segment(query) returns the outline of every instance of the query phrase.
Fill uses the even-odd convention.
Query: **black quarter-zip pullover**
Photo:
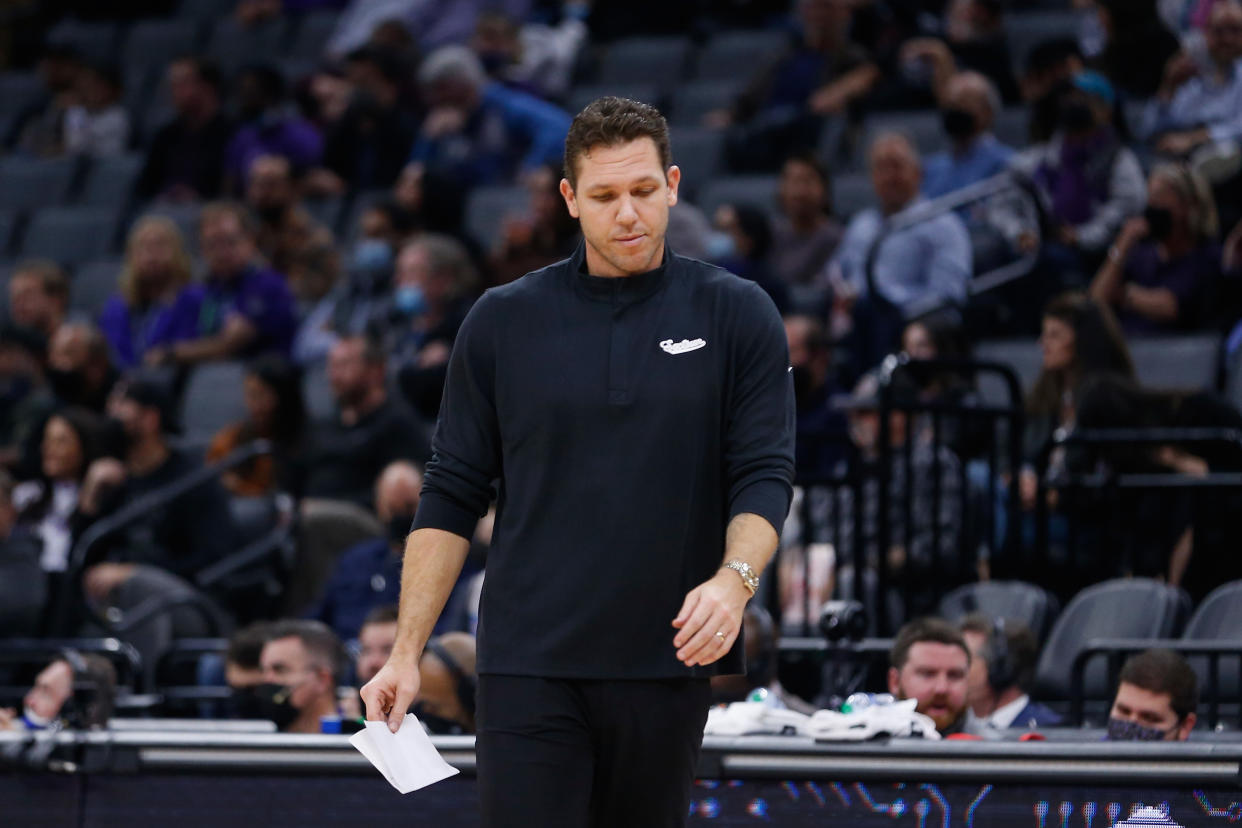
[[[663,267],[620,279],[585,274],[582,245],[573,257],[487,292],[469,312],[455,344],[415,528],[439,528],[469,538],[488,504],[491,481],[500,479],[498,511],[483,590],[478,636],[478,672],[586,679],[657,679],[741,672],[741,638],[728,655],[707,667],[688,668],[676,659],[672,623],[687,592],[713,575],[723,560],[726,524],[737,513],[755,513],[780,530],[789,507],[793,473],[794,407],[784,326],[771,300],[758,286],[716,267],[665,251]]]

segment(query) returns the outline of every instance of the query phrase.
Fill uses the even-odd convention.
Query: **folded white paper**
[[[404,794],[428,786],[458,773],[457,769],[445,762],[439,754],[414,714],[407,713],[397,733],[390,732],[386,721],[367,721],[364,729],[352,735],[350,741],[383,775],[400,793]]]

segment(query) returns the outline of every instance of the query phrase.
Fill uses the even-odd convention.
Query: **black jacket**
[[[491,481],[500,479],[498,516],[488,561],[479,625],[479,672],[593,679],[690,677],[742,671],[741,643],[716,664],[691,670],[676,660],[671,623],[688,591],[712,576],[723,561],[726,524],[741,512],[760,514],[779,531],[788,510],[793,472],[794,404],[784,328],[772,302],[759,287],[718,268],[665,252],[665,267],[633,277],[608,278],[586,275],[581,245],[573,257],[487,292],[468,314],[456,342],[415,528],[436,527],[468,538],[488,505]]]

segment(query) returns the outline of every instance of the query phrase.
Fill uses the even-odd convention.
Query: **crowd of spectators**
[[[563,203],[560,163],[577,87],[593,85],[611,44],[629,35],[685,35],[682,15],[620,15],[610,2],[504,2],[483,13],[474,2],[242,1],[218,26],[248,38],[308,25],[315,15],[338,15],[312,56],[197,48],[150,66],[133,54],[89,55],[46,25],[38,51],[17,50],[37,66],[40,93],[4,124],[5,163],[74,157],[87,165],[140,156],[132,187],[113,204],[124,239],[106,302],[78,304],[76,262],[32,257],[10,264],[0,336],[0,572],[20,572],[30,587],[0,608],[1,634],[98,632],[109,618],[141,617],[125,634],[153,664],[174,638],[243,630],[220,678],[290,730],[312,730],[341,707],[336,685],[373,673],[392,631],[403,541],[411,522],[453,339],[478,295],[571,254],[580,236]],[[811,621],[816,603],[844,590],[883,603],[872,578],[879,561],[913,584],[980,532],[961,523],[962,502],[979,497],[976,434],[898,411],[880,427],[877,365],[893,351],[918,359],[963,359],[981,336],[1038,337],[1043,365],[1025,401],[1024,463],[989,482],[1018,489],[1024,533],[1036,516],[1038,455],[1054,432],[1077,425],[1233,426],[1242,414],[1213,394],[1161,396],[1138,387],[1127,339],[1207,330],[1227,336],[1242,317],[1236,281],[1242,266],[1242,3],[1097,0],[1076,1],[1076,31],[1013,51],[1008,23],[1025,5],[987,0],[798,0],[733,4],[697,14],[689,31],[706,44],[736,25],[775,36],[700,118],[674,122],[674,161],[680,130],[714,135],[720,163],[704,181],[686,178],[669,234],[672,249],[701,255],[762,286],[785,315],[798,420],[797,471],[802,482],[857,481],[840,496],[799,490],[778,577],[778,626]],[[296,561],[285,570],[289,591],[247,614],[206,573],[244,547],[240,501],[290,496]],[[473,716],[460,689],[473,669],[472,631],[489,535],[484,524],[428,655],[427,716],[468,729]],[[1203,596],[1228,536],[1192,530],[1204,505],[1185,501],[1163,516],[1130,574],[1160,575]],[[181,434],[188,388],[203,367],[238,364],[245,412],[212,435]],[[973,385],[947,373],[900,376],[890,390],[898,406],[970,402]],[[1143,468],[1191,474],[1238,469],[1238,459],[1163,445],[1142,458]],[[994,640],[977,628],[919,633],[954,657],[954,683]],[[1026,716],[1017,684],[973,690],[973,714],[998,721]],[[469,219],[479,194],[524,191],[525,205],[496,218],[490,235]],[[707,198],[716,177],[761,175],[773,185],[767,197]],[[895,651],[891,690],[917,696],[906,669],[928,649],[909,641]],[[975,287],[997,261],[1027,263],[1024,275],[981,293]],[[892,622],[933,610],[938,597],[927,580]],[[1104,553],[1081,567],[1082,584],[1119,573]],[[956,723],[966,704],[955,696],[932,705],[937,725]],[[202,472],[257,441],[265,452],[213,475]],[[852,175],[867,191],[858,203],[839,204],[837,184]],[[1000,180],[1015,206],[966,195]],[[935,116],[934,137],[909,128],[912,114]],[[986,561],[970,561],[957,577],[985,575]],[[158,596],[172,601],[167,612],[139,612]],[[1026,134],[1000,128],[1018,110]],[[878,523],[888,524],[889,548],[875,546]],[[656,102],[675,101],[672,76]],[[361,652],[354,668],[341,646]]]

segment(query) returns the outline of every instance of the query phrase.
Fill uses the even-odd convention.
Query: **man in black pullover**
[[[385,719],[395,731],[418,689],[418,658],[466,557],[476,521],[488,508],[492,480],[499,480],[499,504],[480,611],[476,742],[483,825],[668,826],[683,825],[710,697],[709,677],[744,671],[740,628],[745,605],[774,550],[789,505],[793,467],[794,406],[784,328],[773,304],[756,284],[666,250],[664,236],[681,173],[671,162],[666,123],[658,110],[632,101],[602,97],[577,115],[567,137],[562,193],[586,240],[573,257],[486,293],[470,312],[456,341],[420,505],[406,548],[398,636],[391,659],[362,691],[369,720]]]

